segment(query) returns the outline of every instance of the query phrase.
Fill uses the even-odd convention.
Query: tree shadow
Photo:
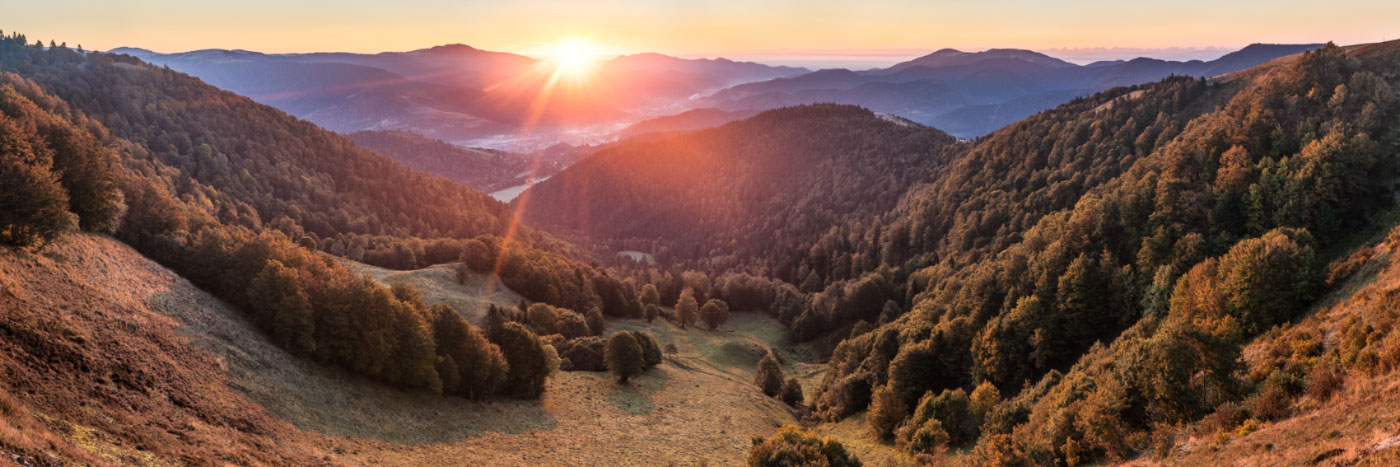
[[[665,370],[658,368],[652,368],[642,375],[632,378],[627,385],[616,384],[608,391],[607,398],[616,408],[630,415],[645,415],[655,411],[655,402],[650,395],[664,390],[670,377]]]

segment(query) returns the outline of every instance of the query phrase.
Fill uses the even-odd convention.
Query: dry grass
[[[492,293],[488,296],[483,296],[489,275],[484,273],[470,272],[465,285],[457,281],[456,264],[444,264],[411,271],[396,271],[347,260],[341,259],[342,263],[362,274],[367,274],[380,283],[390,285],[396,282],[405,282],[423,291],[426,301],[431,304],[444,304],[457,311],[474,324],[480,324],[487,311],[488,305],[493,304],[512,308],[522,301],[523,297],[497,282],[491,287]]]
[[[0,431],[0,450],[12,451],[41,464],[95,464],[114,463],[147,465],[197,463],[261,464],[334,462],[287,424],[277,420],[230,388],[218,362],[211,354],[192,347],[168,309],[216,309],[230,314],[226,307],[123,245],[103,237],[74,234],[40,252],[0,251],[0,376],[0,393],[8,394]]]

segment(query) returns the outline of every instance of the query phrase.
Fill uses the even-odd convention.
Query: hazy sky
[[[486,49],[532,54],[566,36],[585,37],[618,53],[652,51],[685,56],[730,56],[773,61],[829,60],[844,57],[884,64],[946,47],[975,51],[991,47],[1014,47],[1041,50],[1104,47],[1131,49],[1239,47],[1254,42],[1293,43],[1333,41],[1345,44],[1400,38],[1400,0],[1264,1],[1187,0],[1150,2],[1097,0],[1066,2],[985,0],[930,1],[888,0],[841,2],[818,0],[617,0],[572,1],[318,0],[243,0],[217,3],[185,0],[136,0],[116,1],[32,0],[8,2],[0,28],[97,50],[133,45],[167,53],[204,48],[239,48],[269,52],[345,51],[364,52],[408,50],[446,43],[463,43]]]

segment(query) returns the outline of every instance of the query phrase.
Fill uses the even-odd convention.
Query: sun
[[[559,73],[564,75],[579,76],[586,75],[593,70],[603,57],[603,50],[585,38],[571,37],[562,40],[550,48],[547,53],[548,60],[555,64]]]

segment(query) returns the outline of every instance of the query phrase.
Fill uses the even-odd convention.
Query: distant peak
[[[124,54],[136,56],[139,55],[153,55],[157,53],[148,49],[132,47],[118,47],[107,51],[107,53],[116,54]]]
[[[427,49],[421,49],[421,51],[429,52],[442,53],[465,52],[474,52],[480,50],[468,45],[457,43],[452,44],[447,44],[435,46]]]

